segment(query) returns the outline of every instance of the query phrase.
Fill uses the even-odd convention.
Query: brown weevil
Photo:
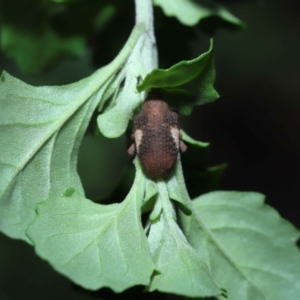
[[[179,117],[177,112],[170,110],[168,105],[162,98],[160,91],[156,89],[152,89],[149,93],[143,105],[140,113],[133,118],[133,133],[131,136],[134,141],[134,143],[129,147],[128,152],[131,156],[137,153],[146,173],[150,177],[156,179],[166,177],[171,171],[176,161],[179,150],[184,153],[187,149],[187,147],[181,139],[181,135],[179,131]]]

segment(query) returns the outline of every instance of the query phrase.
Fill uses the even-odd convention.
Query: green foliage
[[[81,0],[71,1],[35,1],[3,0],[0,4],[1,40],[1,46],[6,56],[14,59],[20,69],[23,73],[37,76],[42,74],[66,58],[77,58],[83,54],[87,40],[96,31],[102,30],[115,16],[116,11],[115,6],[106,1]]]
[[[204,0],[193,1],[191,0],[179,0],[175,1],[169,0],[153,0],[154,4],[161,7],[164,12],[166,16],[172,17],[176,17],[183,25],[189,26],[193,26],[202,20],[211,17],[215,16],[235,26],[244,27],[243,22],[233,15],[221,5],[209,0],[210,1]]]
[[[124,201],[120,204],[103,205],[97,204],[86,199],[76,191],[60,196],[53,196],[46,201],[40,203],[37,207],[37,218],[29,228],[27,234],[34,244],[39,255],[49,261],[53,266],[57,270],[85,288],[93,290],[108,286],[116,292],[120,292],[134,285],[148,285],[154,269],[154,264],[151,257],[147,240],[140,221],[141,217],[141,202],[143,198],[144,184],[144,177],[139,170],[134,185]]]
[[[2,129],[0,133],[1,143],[1,186],[0,191],[1,199],[0,222],[2,231],[13,237],[28,240],[25,234],[25,230],[35,217],[34,207],[36,203],[47,199],[51,193],[62,193],[69,187],[74,187],[83,192],[76,168],[77,153],[80,142],[92,113],[98,103],[100,94],[96,92],[95,87],[99,81],[97,74],[90,78],[69,86],[59,87],[32,87],[14,78],[6,73],[2,73],[0,86],[1,92],[1,105],[0,120]],[[63,170],[60,166],[64,166]]]
[[[299,250],[295,244],[300,235],[299,231],[280,217],[276,211],[263,203],[265,197],[258,193],[236,192],[212,192],[196,198],[193,203],[196,213],[190,216],[181,215],[181,222],[183,230],[189,242],[197,252],[209,262],[209,266],[214,278],[222,286],[227,288],[229,299],[249,300],[256,299],[297,299],[300,293],[300,269]]]
[[[96,107],[103,112],[98,118],[99,129],[107,135],[108,130],[125,130],[134,110],[139,104],[139,97],[135,90],[137,75],[142,74],[137,66],[141,55],[139,37],[144,35],[137,27],[120,55],[110,64],[89,77],[71,85],[59,87],[32,87],[3,72],[1,79],[1,104],[3,108],[1,118],[2,125],[6,129],[0,132],[3,145],[1,160],[3,176],[7,180],[1,184],[1,230],[12,237],[24,239],[35,246],[38,254],[50,262],[54,268],[86,288],[95,290],[107,285],[118,292],[137,284],[148,285],[149,290],[158,290],[170,292],[172,284],[177,281],[183,284],[174,292],[185,295],[190,295],[190,290],[196,296],[218,295],[222,293],[210,277],[207,266],[187,243],[170,213],[172,206],[168,199],[173,199],[182,210],[190,214],[189,199],[183,180],[181,168],[176,166],[176,175],[169,180],[161,195],[156,185],[151,185],[142,172],[141,166],[137,163],[136,179],[131,191],[122,203],[108,206],[98,205],[85,199],[82,187],[76,171],[76,159],[79,144],[91,116]],[[171,251],[182,259],[162,265],[159,257],[155,258],[150,252],[159,246],[153,236],[160,233],[161,225],[164,231],[163,236],[170,236],[170,246],[161,249],[164,256]],[[142,207],[154,197],[158,198],[147,207],[153,209],[148,243],[140,222]],[[193,278],[185,276],[190,272],[188,265],[194,266],[200,284],[195,290],[191,289]],[[182,272],[167,273],[168,264],[181,270],[186,260],[191,261]],[[21,104],[25,108],[17,115],[13,114]],[[109,99],[112,103],[104,107],[103,103]],[[151,280],[154,269],[160,270]],[[127,82],[121,89],[121,83],[125,77]],[[194,63],[189,63],[190,68],[194,69]],[[111,93],[116,90],[116,97]],[[183,77],[187,70],[184,67]]]
[[[6,55],[15,59],[21,71],[28,74],[37,75],[62,59],[68,56],[73,57],[77,57],[83,53],[84,47],[84,41],[83,37],[79,36],[64,37],[59,35],[50,28],[44,28],[42,31],[34,33],[21,30],[8,25],[3,25],[1,31],[1,42],[2,48]]]
[[[214,101],[219,96],[216,90],[214,89],[213,84],[215,80],[215,71],[213,57],[213,44],[211,40],[211,45],[209,51],[202,54],[195,59],[188,61],[182,61],[166,70],[160,69],[155,69],[149,74],[145,78],[137,87],[139,92],[152,88],[164,88],[165,90],[170,92],[168,99],[170,105],[183,114],[190,114],[194,105],[200,105]],[[180,90],[172,89],[179,87],[183,89],[188,89],[192,91],[194,86],[194,95],[190,94],[187,98]]]
[[[131,80],[127,80],[124,86],[119,93],[115,101],[115,105],[108,110],[104,113],[99,115],[97,119],[98,126],[102,134],[107,137],[111,138],[115,138],[121,136],[126,130],[129,120],[132,118],[134,109],[141,103],[140,95],[136,92],[136,88],[137,78],[132,78]],[[121,80],[125,77],[120,77]],[[136,60],[138,58],[135,56]]]
[[[24,83],[4,72],[1,77],[0,85],[1,95],[0,125],[2,129],[0,133],[0,166],[0,202],[1,206],[0,215],[0,229],[11,237],[23,239],[29,241],[25,233],[26,229],[35,217],[35,205],[39,202],[46,200],[51,194],[60,195],[71,186],[83,195],[83,189],[76,170],[77,154],[79,146],[92,114],[100,101],[104,101],[110,96],[110,92],[104,93],[107,87],[113,78],[116,72],[127,58],[131,49],[130,43],[134,43],[137,38],[138,29],[136,29],[129,40],[129,45],[125,46],[123,51],[112,63],[96,72],[91,76],[73,84],[64,86],[42,87],[34,87]]]
[[[190,61],[182,61],[165,70],[157,69],[156,50],[152,24],[152,7],[149,0],[136,0],[137,15],[136,24],[127,42],[119,54],[113,61],[90,76],[70,85],[33,87],[3,72],[0,81],[0,230],[8,236],[24,240],[34,246],[38,255],[49,262],[56,270],[84,288],[93,290],[108,287],[119,293],[135,285],[144,285],[149,292],[155,290],[191,297],[227,297],[238,300],[267,299],[296,299],[300,292],[300,280],[299,250],[294,244],[299,236],[299,231],[280,218],[274,210],[263,204],[263,196],[257,193],[217,192],[205,194],[191,201],[186,188],[179,154],[173,171],[168,178],[154,181],[144,174],[138,156],[134,161],[136,170],[135,179],[129,193],[122,202],[105,205],[92,202],[86,198],[76,168],[78,148],[93,114],[96,114],[98,128],[105,137],[114,138],[124,134],[132,117],[145,97],[145,91],[151,88],[162,88],[169,94],[168,103],[182,113],[189,114],[194,106],[214,101],[218,96],[213,86],[215,78],[212,42],[209,51]],[[188,144],[191,161],[183,159],[186,174],[191,174],[194,181],[191,189],[196,195],[216,188],[226,165],[207,168],[206,163],[208,144],[194,140],[182,131],[183,140]],[[15,27],[3,27],[8,33],[2,37],[8,55],[15,53],[24,69],[38,72],[38,66],[18,49],[14,39],[21,33]],[[114,16],[115,10],[105,2],[101,13],[95,13],[96,26],[103,27]],[[210,6],[209,15],[217,14],[227,21],[240,25],[239,21],[219,6]],[[68,39],[61,39],[54,51],[42,52],[45,62],[43,68],[61,51]],[[189,1],[177,1],[176,16],[184,23],[186,12],[193,3]],[[79,1],[61,1],[66,5],[76,5]],[[25,44],[32,41],[27,37],[20,41]],[[181,92],[179,97],[175,96],[174,89]],[[47,33],[43,38],[49,43]],[[142,216],[146,219],[145,225],[141,220]]]
[[[161,210],[160,214],[152,222],[148,238],[151,253],[154,261],[160,273],[154,276],[149,291],[158,290],[165,292],[180,294],[184,294],[195,297],[217,295],[222,293],[210,276],[210,273],[206,263],[196,252],[187,241],[177,223],[174,208],[169,200],[169,195],[164,181],[157,182],[157,188],[160,193],[155,205],[160,206]]]

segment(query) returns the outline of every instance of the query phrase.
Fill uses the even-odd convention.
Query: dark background
[[[246,23],[247,29],[235,31],[220,29],[214,32],[215,41],[214,46],[217,77],[215,86],[221,96],[215,103],[195,108],[191,116],[182,120],[183,126],[188,133],[195,138],[211,142],[209,164],[214,165],[227,161],[228,166],[220,188],[226,190],[257,191],[266,194],[266,202],[277,209],[284,217],[300,228],[299,190],[300,184],[300,62],[299,56],[300,36],[299,6],[296,1],[289,0],[241,1],[224,1],[218,1],[224,4],[230,11]],[[45,262],[36,257],[32,248],[21,241],[16,241],[0,235],[0,300],[19,300],[27,297],[33,299],[92,299],[135,298],[132,290],[118,297],[106,290],[90,294],[74,286],[66,279],[57,273]],[[119,49],[111,46],[116,38],[120,47],[128,35],[133,24],[134,13],[132,5],[125,14],[115,21],[115,29],[91,40],[89,49],[82,58],[74,61],[64,61],[44,76],[39,78],[30,77],[20,73],[13,61],[2,56],[0,58],[0,68],[8,71],[13,75],[33,84],[60,84],[75,81],[90,74],[95,68],[110,61]],[[164,17],[159,9],[155,9],[157,40],[161,67],[167,67],[183,59],[192,59],[209,48],[209,37],[199,27],[191,28],[184,27],[175,20]],[[104,156],[117,148],[125,150],[112,162],[107,162],[108,166],[103,166],[103,160],[92,158],[90,163],[100,169],[107,168],[114,170],[101,179],[96,177],[90,182],[83,179],[89,195],[108,194],[116,184],[113,180],[115,173],[125,168],[126,160],[126,141],[124,137],[115,142],[109,142],[107,148],[102,150]],[[99,181],[103,184],[103,179],[109,190],[99,191]],[[97,145],[98,141],[85,141],[83,148],[90,149],[90,142]],[[86,171],[79,166],[83,176]],[[157,294],[151,298],[159,299]],[[86,165],[86,161],[78,163]]]

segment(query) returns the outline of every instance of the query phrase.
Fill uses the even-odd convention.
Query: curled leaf
[[[182,61],[172,66],[168,69],[155,69],[145,77],[143,81],[136,87],[139,92],[153,88],[161,88],[167,91],[170,89],[167,99],[166,99],[170,106],[176,109],[180,112],[187,115],[190,114],[194,105],[200,105],[214,101],[219,95],[213,86],[215,79],[215,73],[213,57],[213,44],[211,39],[210,49],[193,60],[186,61]],[[181,93],[174,93],[174,87],[186,88],[191,91],[191,95],[185,95]]]

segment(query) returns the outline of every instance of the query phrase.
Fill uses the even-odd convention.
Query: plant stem
[[[143,25],[145,29],[145,33],[147,36],[144,42],[143,48],[143,52],[145,53],[147,57],[143,57],[146,71],[147,73],[152,71],[153,69],[158,67],[158,63],[156,43],[154,32],[153,19],[153,9],[151,0],[135,0],[136,13],[135,26]]]
[[[153,23],[153,14],[152,1],[150,0],[135,0],[136,13],[136,17],[135,24],[137,25],[141,23],[145,26],[147,30],[153,39],[154,43],[155,41]]]

